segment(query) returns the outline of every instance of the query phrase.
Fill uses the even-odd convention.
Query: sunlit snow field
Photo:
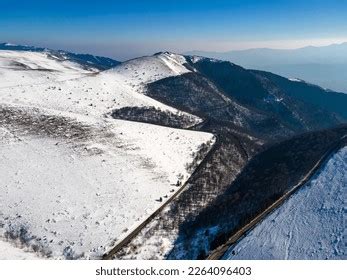
[[[347,146],[331,157],[328,161],[314,177],[301,189],[257,226],[235,246],[228,250],[223,259],[346,259],[346,243],[345,236],[346,232],[345,215],[347,179]]]

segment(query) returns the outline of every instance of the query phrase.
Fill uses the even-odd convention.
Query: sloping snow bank
[[[25,250],[14,246],[11,244],[7,242],[0,240],[0,260],[31,260],[40,259],[34,253],[25,251]]]
[[[54,81],[59,81],[81,77],[85,75],[92,74],[97,71],[83,69],[81,65],[68,61],[62,61],[46,53],[19,51],[8,51],[0,50],[0,79],[1,81],[0,88],[7,88],[17,86],[40,84],[45,84]]]
[[[345,259],[346,255],[345,234],[346,234],[345,223],[345,206],[347,182],[347,146],[335,154],[329,160],[315,176],[312,180],[302,187],[300,191],[295,194],[279,208],[271,214],[225,254],[224,259]]]

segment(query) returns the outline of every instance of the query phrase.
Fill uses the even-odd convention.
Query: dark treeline
[[[176,128],[187,128],[194,125],[196,121],[196,118],[190,115],[181,113],[174,113],[167,110],[163,111],[152,106],[148,107],[125,107],[118,109],[113,110],[112,115],[113,118],[126,120],[133,121],[142,122],[159,125],[171,127]]]
[[[189,259],[206,257],[210,251],[227,241],[230,236],[249,222],[303,179],[315,165],[326,153],[341,146],[341,138],[347,134],[347,125],[339,128],[303,134],[293,138],[274,145],[257,155],[250,161],[232,184],[216,197],[213,203],[200,212],[196,218],[187,220],[180,225],[180,237],[177,242],[169,257],[174,259],[178,256]],[[192,243],[196,245],[192,248]]]

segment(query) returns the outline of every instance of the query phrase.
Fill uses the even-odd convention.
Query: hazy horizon
[[[39,0],[29,1],[12,1],[4,0],[0,12],[0,27],[0,37],[1,41],[17,44],[24,44],[106,56],[120,60],[124,60],[165,50],[178,53],[196,50],[221,52],[257,48],[293,49],[311,45],[318,46],[347,42],[347,21],[345,14],[347,7],[347,1],[300,1],[268,0],[264,1],[248,0],[242,2],[233,0],[199,1],[161,1],[157,0],[121,2],[101,0],[96,5],[94,1],[44,1]]]
[[[167,51],[180,54],[185,54],[185,53],[201,51],[202,52],[221,53],[225,53],[235,51],[244,51],[256,49],[287,50],[297,50],[302,48],[311,47],[328,47],[334,45],[347,44],[347,39],[344,41],[335,41],[330,44],[315,44],[303,45],[298,47],[288,48],[278,48],[269,46],[269,47],[261,45],[253,47],[247,48],[231,49],[224,51],[211,50],[197,49],[188,49],[180,52],[176,51],[172,51],[168,49],[162,49],[152,52],[144,53],[140,55],[135,56],[124,59],[120,59],[116,56],[109,56],[104,53],[100,52],[96,52],[90,51],[90,52],[72,48],[64,48],[45,45],[38,45],[24,42],[4,41],[0,41],[0,44],[3,43],[18,45],[37,47],[46,48],[56,50],[61,50],[70,52],[74,52],[84,54],[90,54],[100,56],[108,57],[122,61],[123,61],[139,57],[140,56],[152,55],[157,52],[162,52]]]

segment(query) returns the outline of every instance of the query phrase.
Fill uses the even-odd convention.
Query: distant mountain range
[[[198,55],[230,61],[248,68],[253,69],[270,71],[289,78],[299,78],[332,90],[338,91],[347,92],[347,43],[337,44],[321,47],[316,47],[310,46],[302,48],[289,50],[263,48],[223,52],[192,51],[186,53],[189,55]]]
[[[120,62],[110,58],[98,56],[87,54],[78,54],[61,50],[54,50],[46,48],[37,47],[24,45],[17,45],[9,43],[0,43],[0,50],[24,51],[39,52],[45,52],[49,53],[62,60],[67,59],[70,61],[85,65],[85,67],[93,67],[99,70],[105,70],[114,67],[120,63]]]

